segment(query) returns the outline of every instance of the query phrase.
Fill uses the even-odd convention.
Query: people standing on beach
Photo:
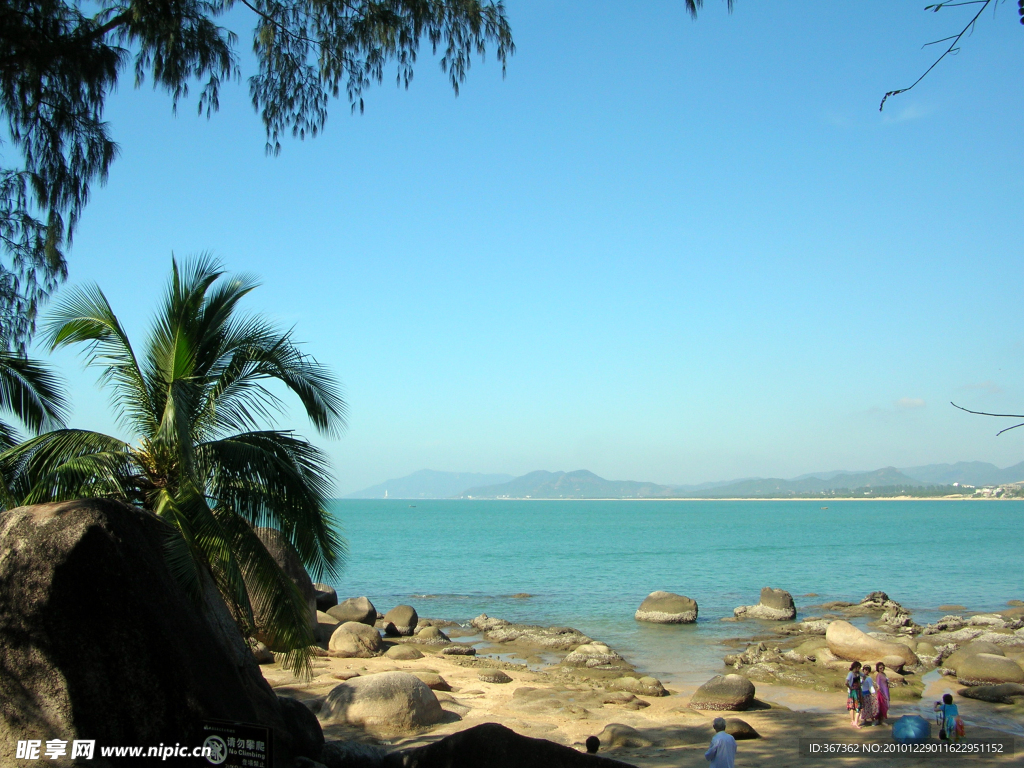
[[[886,724],[889,707],[890,696],[887,676],[885,673],[885,664],[879,661],[876,665],[875,686],[877,691],[876,696],[877,705],[876,722],[879,725]]]
[[[713,720],[712,726],[716,732],[711,741],[709,748],[705,754],[705,758],[710,764],[710,768],[734,768],[737,748],[735,737],[725,732],[726,724],[724,718],[718,717]]]
[[[851,724],[855,727],[859,728],[861,724],[860,715],[862,707],[862,687],[860,675],[861,663],[856,661],[851,664],[849,672],[846,679],[846,684],[848,692],[847,707],[851,717]]]
[[[935,706],[936,711],[940,713],[941,724],[940,729],[940,739],[947,740],[953,742],[958,742],[964,737],[964,724],[958,713],[958,707],[953,702],[952,694],[945,693],[941,702],[937,702]]]
[[[873,725],[876,718],[878,708],[877,703],[876,686],[870,675],[871,667],[870,663],[865,663],[862,668],[861,678],[862,692],[862,705],[860,723],[866,725]]]

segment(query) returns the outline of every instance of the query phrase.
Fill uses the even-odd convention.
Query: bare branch
[[[1004,414],[984,412],[975,411],[962,407],[951,401],[951,405],[958,409],[974,415],[981,415],[993,417],[1008,418],[1024,418],[1024,415],[1020,414]],[[996,433],[997,437],[1005,432],[1024,426],[1024,422],[1012,426],[1004,429]]]
[[[948,55],[959,52],[958,44],[962,37],[972,30],[980,16],[993,0],[964,0],[963,2],[953,3],[940,3],[928,6],[925,9],[936,12],[945,6],[952,6],[980,4],[981,6],[975,15],[957,35],[926,44],[926,46],[952,40],[949,46],[928,68],[917,80],[908,87],[887,92],[880,103],[879,111],[883,111],[885,102],[889,97],[904,93],[912,89],[918,84]]]

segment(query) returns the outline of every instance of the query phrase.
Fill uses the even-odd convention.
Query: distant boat
[[[826,506],[821,507],[822,510],[826,510],[829,508]]]
[[[414,508],[417,506],[415,505],[409,505],[410,508]]]

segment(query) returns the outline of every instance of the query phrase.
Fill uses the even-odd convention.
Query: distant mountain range
[[[410,475],[398,479],[394,479],[348,495],[344,498],[377,499],[385,498],[408,499],[449,498],[460,496],[468,487],[499,484],[512,480],[514,476],[506,474],[459,473],[421,470]]]
[[[898,469],[891,466],[870,472],[855,472],[840,470],[803,475],[792,479],[768,478],[749,478],[692,485],[664,485],[648,482],[606,480],[587,470],[568,472],[535,471],[517,478],[504,474],[455,473],[424,470],[351,494],[345,498],[394,498],[398,499],[459,498],[490,499],[501,498],[574,499],[619,498],[623,499],[658,498],[781,498],[838,491],[859,491],[858,496],[873,488],[890,495],[897,489],[923,489],[934,486],[949,486],[955,483],[980,487],[1024,481],[1024,462],[1002,469],[986,462],[959,462],[955,464],[936,464]]]

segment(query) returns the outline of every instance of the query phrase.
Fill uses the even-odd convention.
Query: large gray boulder
[[[444,713],[433,691],[414,675],[398,671],[393,671],[358,677],[342,683],[330,691],[321,709],[320,718],[323,723],[357,725],[377,734],[397,734],[413,732],[433,725],[443,720]]]
[[[178,533],[153,514],[112,501],[93,499],[18,508],[0,513],[0,765],[18,765],[15,752],[18,740],[94,740],[100,745],[203,744],[205,719],[259,724],[272,730],[276,765],[291,766],[293,741],[276,697],[265,680],[211,578],[201,575],[198,608],[172,575],[165,560],[166,543]],[[98,748],[93,763],[99,768],[110,768],[115,762],[101,758]]]
[[[1024,684],[1012,683],[991,685],[982,685],[965,688],[958,691],[958,695],[969,698],[995,703],[1011,704],[1024,702]]]
[[[318,720],[311,710],[303,703],[291,697],[279,696],[278,698],[285,724],[293,739],[293,753],[297,756],[305,757],[314,760],[318,759],[325,743],[323,732]]]
[[[285,535],[277,529],[261,527],[253,530],[281,569],[296,586],[307,604],[310,630],[315,634],[317,627],[317,592],[296,551]],[[286,651],[291,650],[272,634],[268,626],[270,614],[276,597],[272,596],[261,602],[257,600],[253,602],[253,609],[256,626],[256,638],[273,651]],[[243,576],[248,584],[248,577],[243,570]]]
[[[893,667],[894,658],[898,657],[907,666],[919,665],[919,659],[909,647],[903,644],[883,641],[866,634],[846,621],[838,620],[830,623],[825,635],[829,651],[839,658],[852,661],[871,662],[884,661],[888,666]]]
[[[316,603],[318,611],[326,612],[331,608],[339,604],[338,597],[335,589],[329,585],[321,583],[314,583],[313,586],[316,593]]]
[[[314,639],[319,643],[327,643],[333,633],[341,623],[335,617],[318,610],[316,615],[317,621],[317,626],[314,632]]]
[[[746,710],[754,700],[755,688],[752,682],[746,677],[735,674],[717,675],[698,688],[690,700],[690,707],[697,709],[706,710],[739,711]]]
[[[958,665],[956,672],[958,682],[967,686],[1009,683],[1024,684],[1024,669],[1013,660],[1002,655],[986,653],[978,653],[963,659]]]
[[[943,667],[956,671],[962,662],[975,655],[982,653],[1005,656],[1003,649],[993,643],[975,640],[965,645],[943,659],[942,664]]]
[[[445,737],[429,745],[389,754],[382,763],[382,768],[602,768],[631,768],[628,764],[597,755],[587,755],[572,748],[546,740],[521,736],[505,726],[494,723],[484,723]]]
[[[350,598],[333,607],[329,608],[326,612],[342,623],[349,622],[358,622],[372,627],[377,621],[377,610],[367,597],[363,597]]]
[[[759,604],[754,605],[737,607],[734,611],[735,617],[752,618],[775,621],[786,621],[794,619],[796,615],[796,608],[791,594],[784,590],[764,587],[761,591]]]
[[[649,594],[641,604],[635,613],[634,620],[655,623],[668,624],[691,623],[696,622],[698,613],[698,606],[696,602],[688,597],[665,591],[656,591]]]
[[[338,626],[331,635],[328,645],[328,650],[332,655],[351,658],[370,658],[381,654],[384,649],[383,641],[378,631],[374,628],[358,622],[347,622]]]
[[[418,618],[417,612],[412,606],[406,605],[400,605],[393,608],[386,613],[383,620],[387,629],[385,634],[403,636],[410,636],[414,634]]]

